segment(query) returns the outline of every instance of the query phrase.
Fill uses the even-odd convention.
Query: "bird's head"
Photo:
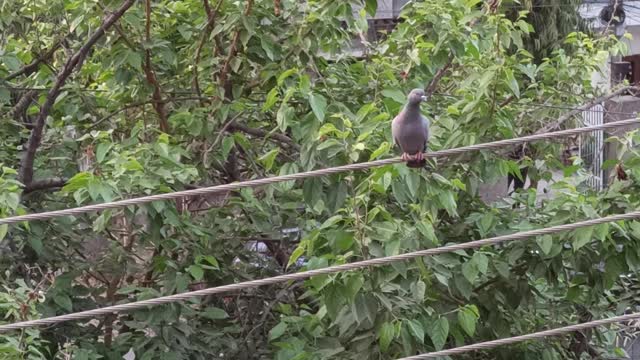
[[[409,93],[408,98],[408,102],[409,104],[418,105],[423,101],[427,101],[427,97],[423,89],[417,88],[418,89],[414,89]]]

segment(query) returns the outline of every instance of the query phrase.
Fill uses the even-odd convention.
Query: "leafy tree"
[[[365,11],[375,12],[375,0],[358,12],[359,1],[227,0],[129,1],[34,0],[0,2],[3,52],[0,57],[2,120],[0,216],[43,211],[333,166],[391,156],[390,120],[399,111],[410,88],[427,87],[434,96],[425,109],[434,118],[430,151],[529,134],[551,123],[564,110],[535,104],[572,106],[594,96],[589,77],[607,55],[623,49],[613,38],[593,38],[578,32],[567,34],[563,46],[538,63],[524,45],[533,28],[524,15],[511,19],[477,0],[427,1],[411,3],[403,13],[404,20],[382,43],[370,44],[365,57],[357,60],[344,53],[355,35],[366,31]],[[557,159],[561,146],[550,143],[531,144],[532,154],[518,162],[504,158],[508,151],[471,154],[432,162],[426,171],[411,171],[401,164],[171,202],[164,202],[0,228],[3,241],[1,311],[6,322],[45,317],[307,269],[394,254],[627,211],[638,208],[639,158],[631,146],[634,133],[618,139],[629,178],[595,194],[580,182],[586,177],[577,158],[568,167]],[[131,350],[141,359],[273,358],[278,359],[387,359],[609,316],[637,302],[632,292],[638,261],[639,222],[600,225],[557,236],[435,256],[409,262],[247,291],[15,333],[0,334],[0,353],[15,358],[118,359]],[[616,352],[613,330],[588,333],[505,347],[466,357],[554,359]],[[532,180],[549,179],[553,171],[563,171],[567,177],[555,183],[556,195],[549,200],[537,199],[535,191],[520,192],[492,206],[480,201],[480,186],[508,174],[518,176],[525,165]],[[266,257],[254,250],[251,239],[267,243]],[[300,228],[300,235],[282,230]]]
[[[583,0],[568,0],[563,1],[555,0],[548,1],[530,0],[523,0],[525,1],[502,2],[505,11],[512,20],[517,19],[520,11],[526,11],[526,21],[532,25],[534,31],[527,36],[524,41],[525,49],[529,51],[534,57],[538,63],[546,57],[551,56],[554,51],[566,47],[565,40],[566,36],[577,31],[588,33],[590,29],[586,20],[582,18],[579,12],[579,8],[584,4]]]

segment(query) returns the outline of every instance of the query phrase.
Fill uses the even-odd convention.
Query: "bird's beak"
[[[428,99],[428,97],[426,96],[422,96],[421,99],[423,101],[427,101]]]

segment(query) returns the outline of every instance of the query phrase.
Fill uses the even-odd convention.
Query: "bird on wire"
[[[414,89],[408,94],[407,102],[402,110],[392,121],[392,133],[394,144],[400,147],[402,154],[401,159],[405,161],[408,167],[415,168],[423,168],[426,164],[426,160],[423,153],[427,150],[429,135],[429,120],[421,114],[420,104],[428,99],[423,89]]]

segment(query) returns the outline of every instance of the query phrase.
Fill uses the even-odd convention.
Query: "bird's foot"
[[[401,160],[405,162],[409,161],[413,159],[413,156],[412,156],[405,152],[403,152],[401,156]]]
[[[416,161],[421,162],[424,160],[424,156],[423,152],[419,151],[421,152],[416,153],[415,158]]]

